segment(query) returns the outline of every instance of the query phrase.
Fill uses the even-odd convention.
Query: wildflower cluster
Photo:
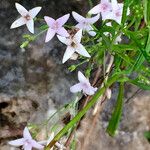
[[[55,145],[60,149],[64,149],[66,148],[57,141],[67,132],[69,128],[73,127],[82,117],[98,100],[109,99],[111,98],[111,85],[116,82],[119,82],[119,89],[117,101],[119,108],[115,109],[107,129],[109,134],[113,135],[117,127],[121,114],[122,108],[124,81],[138,86],[143,89],[150,89],[146,84],[149,84],[148,79],[149,73],[147,68],[143,65],[144,61],[150,62],[149,49],[150,43],[149,28],[144,30],[140,29],[145,26],[145,23],[149,24],[149,17],[145,12],[144,16],[145,22],[141,24],[143,17],[142,13],[138,19],[138,23],[136,23],[136,16],[127,19],[127,16],[130,14],[129,7],[135,4],[134,0],[126,2],[124,6],[123,3],[118,3],[117,0],[101,0],[99,4],[95,6],[85,15],[87,17],[82,16],[76,12],[72,11],[72,17],[76,20],[77,24],[68,28],[66,24],[71,15],[71,14],[67,14],[55,20],[51,17],[47,16],[44,17],[45,25],[44,32],[47,31],[45,39],[45,43],[51,41],[55,35],[59,41],[66,45],[66,50],[63,56],[62,63],[64,63],[70,59],[82,58],[81,65],[85,62],[90,62],[86,74],[90,75],[91,70],[96,66],[98,69],[101,65],[104,75],[99,79],[99,68],[96,74],[95,80],[91,84],[88,78],[80,71],[78,71],[78,77],[79,83],[78,83],[69,88],[72,93],[77,93],[82,91],[85,97],[88,96],[91,100],[72,120],[69,124],[67,124],[55,137],[53,132],[47,141],[37,142],[32,138],[26,126],[23,133],[23,138],[9,142],[10,145],[17,146],[22,146],[26,150],[30,150],[34,148],[38,149],[51,148]],[[28,11],[20,4],[16,3],[16,10],[20,13],[21,17],[12,23],[11,28],[16,28],[25,25],[31,33],[34,33],[34,19],[41,9],[41,7],[36,7]],[[29,42],[35,40],[37,36],[26,35],[27,40],[22,46],[23,47],[27,46]],[[125,36],[129,38],[131,42],[128,44],[120,44],[121,36]],[[103,21],[99,30],[94,25],[100,19]],[[138,74],[136,79],[132,79],[131,76],[132,72]],[[113,120],[116,119],[115,124],[111,126],[111,120]],[[141,9],[142,4],[139,4],[137,8]],[[134,25],[134,33],[130,28]],[[72,69],[73,71],[78,65],[74,65]],[[107,54],[107,60],[104,59]],[[140,39],[142,42],[138,43]],[[97,104],[96,111],[99,104]],[[144,10],[147,10],[146,6]],[[106,68],[106,62],[108,63]],[[94,95],[91,99],[92,94]],[[92,62],[96,61],[96,63]]]

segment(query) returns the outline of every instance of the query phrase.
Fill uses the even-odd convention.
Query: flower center
[[[74,42],[72,42],[71,45],[71,47],[75,48],[76,47],[76,43]]]
[[[83,89],[87,89],[89,87],[87,83],[82,83],[82,85]]]
[[[118,17],[122,16],[121,15],[120,11],[118,11],[114,14]]]
[[[23,17],[28,21],[31,19],[30,15],[27,14],[27,15]]]
[[[101,4],[103,5],[101,6],[103,11],[107,11],[108,7],[108,5],[104,3],[105,4]]]
[[[27,139],[25,141],[25,145],[30,145],[31,143],[31,141]]]
[[[59,25],[57,21],[53,24],[52,29],[57,30],[59,27]]]

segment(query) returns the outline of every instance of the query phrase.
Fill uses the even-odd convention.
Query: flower
[[[103,20],[111,18],[109,17],[110,15],[111,9],[112,11],[112,6],[109,0],[101,0],[101,2],[90,10],[88,13],[91,14],[96,14],[101,13],[102,17],[102,21]]]
[[[30,133],[29,132],[28,128],[26,126],[23,132],[23,138],[22,138],[8,142],[8,144],[9,144],[16,147],[23,146],[23,149],[26,150],[31,150],[33,148],[40,149],[40,150],[44,148],[44,146],[43,146],[34,140],[32,138]]]
[[[45,41],[46,42],[50,41],[55,35],[56,33],[64,37],[68,37],[69,35],[65,28],[63,27],[62,26],[66,23],[70,16],[70,14],[67,14],[61,17],[56,20],[53,19],[53,18],[46,16],[44,18],[46,22],[49,27],[47,33]]]
[[[68,38],[57,35],[58,39],[63,43],[67,45],[67,48],[65,52],[63,57],[63,61],[61,62],[65,63],[68,59],[72,57],[72,56],[75,52],[79,53],[79,54],[84,56],[86,57],[90,57],[89,53],[88,53],[84,47],[80,42],[81,42],[82,35],[82,31],[81,29],[73,36],[69,36]]]
[[[92,30],[94,30],[92,26],[91,25],[95,23],[100,17],[99,13],[97,16],[90,18],[86,18],[73,11],[72,14],[74,18],[78,23],[76,26],[77,28],[82,29],[85,31],[87,31],[91,36],[95,36],[97,34]]]
[[[112,15],[111,19],[115,20],[119,25],[121,22],[123,10],[123,4],[122,3],[120,4],[116,1],[118,0],[111,0],[112,6]]]
[[[76,84],[71,87],[70,90],[72,93],[76,93],[82,91],[84,92],[82,93],[89,95],[93,95],[97,90],[97,88],[92,87],[88,79],[79,71],[78,73],[78,77],[79,83]]]
[[[21,5],[19,3],[15,3],[16,8],[19,13],[20,13],[22,17],[21,17],[12,23],[11,27],[9,28],[13,29],[11,28],[16,28],[21,26],[25,24],[26,24],[26,25],[28,29],[31,33],[34,33],[34,20],[33,20],[37,14],[38,14],[41,9],[41,7],[36,7],[28,11]]]

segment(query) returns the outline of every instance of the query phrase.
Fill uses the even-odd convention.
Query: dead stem
[[[99,100],[95,106],[94,110],[93,111],[93,116],[94,116],[92,120],[92,125],[89,126],[91,126],[90,129],[86,135],[86,137],[84,139],[83,145],[81,146],[82,150],[86,149],[86,147],[89,142],[88,143],[91,133],[92,135],[92,131],[93,131],[97,121],[100,113],[103,109],[103,106],[106,99],[107,97],[105,92],[105,95],[101,96],[99,99]],[[110,73],[113,66],[114,58],[115,57],[111,56],[110,59],[108,66],[107,65],[106,73],[105,73],[106,75],[105,79],[101,85],[101,88],[106,85],[105,84],[105,83],[108,79],[108,77]]]
[[[70,145],[70,143],[74,136],[74,134],[81,121],[77,124],[77,125],[71,132],[65,144],[65,146],[68,150],[68,146]],[[93,81],[92,85],[95,85],[97,82],[101,73],[101,66],[99,66],[97,70],[96,74]],[[91,96],[90,96],[86,97],[86,99],[84,101],[83,105],[81,109],[85,107],[89,100],[90,100]]]

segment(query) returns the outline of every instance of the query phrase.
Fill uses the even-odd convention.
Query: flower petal
[[[103,13],[102,14],[102,20],[111,19],[113,18],[113,13],[112,12],[108,13],[109,12],[105,12]]]
[[[81,91],[82,90],[82,86],[81,83],[78,83],[76,84],[71,87],[70,86],[70,90],[72,93],[76,93]]]
[[[82,72],[78,71],[78,78],[79,82],[84,83],[85,83],[89,82],[87,78],[84,76]]]
[[[92,36],[95,36],[96,34],[95,30],[94,32],[93,30],[94,30],[91,25],[90,25],[86,27],[86,31]]]
[[[41,9],[41,7],[36,7],[30,10],[29,11],[29,15],[33,18],[38,14]]]
[[[73,36],[75,37],[73,37],[76,42],[80,43],[81,42],[82,34],[82,29],[81,29]]]
[[[11,28],[16,28],[21,26],[25,24],[26,24],[26,20],[22,17],[13,22],[10,28],[13,29]]]
[[[24,150],[32,150],[32,145],[28,144],[27,144],[23,146]]]
[[[81,22],[81,21],[85,20],[85,18],[77,13],[73,11],[72,14],[72,15],[77,22]]]
[[[18,3],[15,3],[16,8],[19,13],[23,16],[26,16],[28,12],[23,6]]]
[[[69,35],[67,31],[64,27],[62,27],[57,30],[57,34],[58,34],[64,37],[69,37]]]
[[[86,26],[86,25],[82,23],[78,23],[75,27],[80,29],[85,30]]]
[[[64,25],[68,20],[70,16],[70,14],[67,14],[61,17],[56,20],[58,23],[60,27]]]
[[[91,18],[86,18],[86,19],[89,24],[94,24],[97,20],[98,22],[99,17],[100,19],[100,14],[97,14],[97,15]]]
[[[70,45],[71,42],[69,38],[64,37],[57,35],[57,37],[59,40],[60,41],[65,44],[68,45]]]
[[[78,44],[78,48],[77,46],[76,51],[77,52],[81,55],[87,57],[91,57],[82,44]]]
[[[98,89],[91,86],[88,87],[83,89],[83,92],[88,95],[93,95],[96,91]]]
[[[31,140],[32,138],[30,133],[27,127],[26,126],[23,132],[23,136],[26,140],[27,139]]]
[[[34,23],[33,19],[31,19],[27,21],[26,25],[28,29],[31,33],[34,33]]]
[[[21,139],[14,140],[7,143],[13,146],[20,147],[18,146],[24,145],[24,140],[25,142],[24,138],[19,138]]]
[[[111,0],[112,8],[114,10],[118,9],[118,4],[117,0]]]
[[[88,13],[91,14],[96,14],[100,13],[100,4],[97,5],[91,9]]]
[[[77,60],[77,59],[79,55],[77,53],[73,53],[73,55],[69,58],[72,60]]]
[[[53,18],[46,16],[45,15],[44,19],[49,27],[52,27],[55,22],[55,20]]]
[[[94,31],[88,31],[89,35],[94,36],[96,35],[96,32]]]
[[[33,147],[37,149],[43,149],[45,147],[43,146],[34,140],[31,141],[32,147]]]
[[[64,54],[63,58],[62,63],[64,63],[72,56],[75,51],[71,46],[68,46]]]
[[[56,32],[52,29],[50,27],[47,32],[45,42],[49,42],[55,35]]]

